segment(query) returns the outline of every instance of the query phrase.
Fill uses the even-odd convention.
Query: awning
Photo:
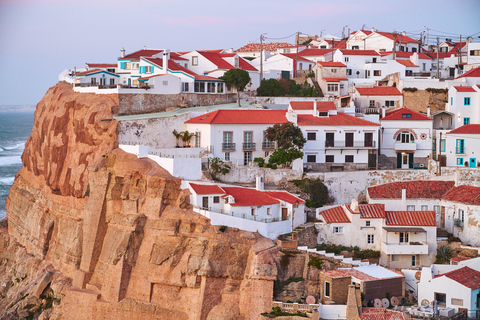
[[[388,232],[421,232],[425,233],[428,232],[424,229],[419,227],[383,227],[384,230]]]

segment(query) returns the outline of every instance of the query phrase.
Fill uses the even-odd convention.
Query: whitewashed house
[[[291,101],[286,117],[291,122],[300,127],[307,141],[304,147],[304,167],[308,170],[323,171],[367,169],[376,165],[374,160],[376,150],[379,124],[353,116],[343,112],[338,112],[333,102],[322,101],[314,102],[299,102]]]
[[[395,50],[400,52],[404,51],[411,52],[417,52],[419,45],[419,41],[411,38],[402,33],[397,34],[385,32],[374,31],[366,37],[364,39],[364,50],[375,50],[379,52],[392,51],[395,43]]]
[[[77,88],[91,87],[112,88],[116,88],[119,83],[120,79],[119,75],[115,74],[114,72],[110,72],[103,69],[91,69],[89,70],[75,73],[75,79],[74,86]]]
[[[458,128],[466,124],[480,124],[480,85],[474,85],[470,86],[451,86],[448,93],[448,100],[445,109],[455,115],[452,119],[453,123],[450,124],[455,128]]]
[[[326,61],[326,55],[332,51],[329,49],[320,49],[310,48],[308,49],[303,50],[298,54],[302,57],[308,60],[315,62],[321,62]]]
[[[412,76],[430,77],[431,73],[432,65],[432,58],[425,53],[411,52],[395,52],[395,59],[393,56],[393,51],[381,52],[382,59],[391,60],[409,60],[415,65],[419,67],[419,73]]]
[[[349,80],[352,79],[367,79],[367,70],[366,65],[374,65],[379,62],[381,57],[379,53],[373,50],[360,50],[342,49],[340,50],[336,50],[333,55],[333,61],[338,62],[344,63],[346,66],[346,76]]]
[[[340,62],[335,62],[330,61],[326,62],[317,62],[313,68],[315,75],[315,79],[319,85],[325,97],[337,97],[345,95],[348,93],[348,80],[346,77],[346,65]]]
[[[380,120],[381,130],[381,140],[380,153],[384,156],[381,160],[381,166],[385,168],[409,169],[416,167],[427,167],[428,161],[431,157],[433,137],[433,119],[426,115],[420,113],[406,108],[400,108],[385,114]]]
[[[466,46],[467,55],[466,56],[466,61],[465,70],[468,71],[472,69],[480,67],[480,43],[476,42],[476,43],[472,42],[468,42]]]
[[[186,129],[196,135],[195,146],[205,148],[214,156],[226,161],[239,165],[248,165],[257,157],[266,157],[276,149],[276,143],[266,140],[266,129],[278,123],[284,123],[288,122],[285,116],[285,110],[217,110],[194,118],[185,122]]]
[[[260,53],[261,49],[264,54],[268,52],[268,56],[276,54],[278,48],[291,46],[291,44],[284,42],[267,42],[263,43],[250,43],[243,46],[235,51],[239,56],[244,58],[247,57],[252,58],[256,58],[260,57]]]
[[[445,143],[441,146],[445,148],[446,165],[451,166],[480,167],[480,147],[479,143],[480,135],[480,124],[466,124],[445,134]]]
[[[236,228],[247,231],[258,232],[264,236],[274,240],[278,235],[291,232],[294,228],[306,222],[305,207],[305,201],[285,191],[267,191],[263,189],[263,182],[261,177],[257,177],[257,189],[248,188],[203,184],[189,183],[189,189],[191,192],[191,203],[194,207],[194,211],[199,213],[207,217],[211,220],[211,224]]]
[[[436,220],[434,211],[386,211],[384,204],[357,204],[355,200],[353,203],[317,211],[317,219],[322,221],[315,224],[319,231],[318,242],[325,242],[338,245],[351,246],[357,246],[363,250],[370,249],[380,251],[380,263],[393,268],[416,267],[423,265],[430,265],[433,261],[437,246],[436,241]]]
[[[374,30],[372,27],[372,30],[360,30],[352,32],[349,37],[347,41],[347,44],[346,49],[351,50],[365,50],[365,38],[371,34]]]
[[[401,92],[395,87],[379,86],[373,87],[355,87],[353,98],[355,106],[359,113],[380,113],[382,108],[391,108],[393,107],[398,108],[403,106],[403,96]]]
[[[474,318],[477,317],[477,312],[480,311],[480,272],[467,266],[435,276],[428,272],[422,272],[420,280],[418,284],[418,302],[434,306],[435,302],[439,309],[440,316],[450,316],[458,312],[463,312],[466,316]],[[449,314],[449,309],[453,311]]]
[[[303,57],[299,54],[293,53],[284,53],[282,54],[276,54],[264,59],[263,64],[263,72],[268,74],[277,71],[281,71],[281,78],[290,79],[296,77],[297,71],[302,71],[302,77],[307,72],[312,69],[315,64],[316,63]],[[251,62],[253,66],[255,66],[258,70],[260,67],[260,59],[258,58]]]

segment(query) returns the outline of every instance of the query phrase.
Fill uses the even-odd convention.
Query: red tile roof
[[[472,69],[467,72],[466,72],[462,75],[456,78],[471,77],[480,77],[480,67],[479,67],[477,68]]]
[[[359,95],[368,96],[382,96],[386,95],[401,96],[402,94],[396,87],[380,86],[375,86],[377,87],[364,88],[360,87],[356,87],[356,90],[361,94]]]
[[[305,203],[305,201],[287,192],[283,191],[263,191],[263,192],[271,197],[279,200],[284,201],[290,204],[303,203]]]
[[[480,288],[480,272],[475,270],[468,267],[464,267],[445,273],[441,275],[451,279],[459,283],[472,290],[476,290],[476,289]]]
[[[292,101],[291,100],[290,105],[293,110],[313,110],[315,101]],[[333,101],[316,101],[317,109],[319,111],[323,111],[336,110],[336,107]]]
[[[239,57],[239,68],[243,70],[252,71],[259,71],[245,59],[241,57]]]
[[[436,226],[436,211],[386,211],[386,215],[385,224],[388,226]]]
[[[415,53],[413,52],[407,52],[397,51],[395,55],[397,60],[399,58],[404,58],[408,59]],[[419,60],[420,59],[424,59],[431,60],[433,59],[426,54],[424,53],[418,53]],[[387,56],[393,54],[393,52],[391,51],[384,51],[386,52],[381,52],[380,54],[382,57]]]
[[[217,110],[206,114],[195,117],[185,122],[187,123],[232,124],[267,124],[284,123],[288,122],[285,116],[287,110]]]
[[[116,68],[118,65],[115,63],[85,63],[91,68]]]
[[[333,40],[333,44],[334,49],[344,49],[346,46],[346,41],[342,40]],[[332,40],[327,40],[326,38],[325,40],[328,44],[332,45]]]
[[[383,204],[359,204],[359,206],[360,218],[365,219],[385,218],[385,205]]]
[[[409,181],[395,182],[369,187],[367,189],[368,194],[371,199],[402,199],[402,188],[406,188],[406,199],[440,199],[455,185],[455,181],[433,181],[423,180],[421,181]]]
[[[451,57],[453,54],[453,56],[457,56],[457,53],[452,50],[448,52],[439,52],[438,55],[439,59],[442,59]],[[437,59],[437,52],[425,52],[426,55],[430,57],[430,58],[434,60]]]
[[[418,120],[433,120],[433,119],[427,116],[413,110],[406,108],[401,108],[392,111],[386,114],[386,116],[380,119],[381,121],[388,120],[403,120],[407,121]],[[403,114],[411,114],[411,118],[403,118]]]
[[[265,51],[276,51],[278,47],[279,48],[283,47],[290,46],[290,44],[286,42],[275,42],[273,43],[263,43],[262,46],[262,50]],[[260,52],[260,43],[250,43],[236,50],[236,52]]]
[[[343,55],[359,55],[374,56],[378,56],[380,55],[377,51],[373,50],[351,50],[343,49],[339,51],[341,51]]]
[[[279,203],[279,200],[275,199],[271,197],[267,194],[263,192],[253,189],[237,187],[223,187],[223,189],[227,195],[233,196],[235,200],[235,203],[230,203],[231,206],[253,206],[274,204]]]
[[[302,61],[307,62],[314,63],[314,62],[303,57],[302,57],[299,53],[298,58],[296,53],[283,53],[279,54],[282,55],[293,60]]]
[[[454,257],[450,259],[450,261],[459,262],[464,261],[472,259],[471,258],[463,256],[459,256],[461,255]]]
[[[346,67],[346,65],[340,62],[337,62],[330,61],[326,62],[317,62],[317,64],[323,67]]]
[[[324,81],[329,82],[333,82],[348,81],[348,79],[346,78],[323,78]]]
[[[299,56],[300,55],[304,57],[309,56],[323,56],[328,53],[331,52],[331,49],[316,49],[310,48],[312,49],[306,49],[299,52]]]
[[[351,32],[351,34],[356,34],[354,33],[360,32],[365,33],[363,34],[368,35],[372,33],[372,31],[368,30],[359,30]]]
[[[101,69],[93,69],[91,70],[90,70],[82,72],[78,72],[77,71],[76,76],[84,76],[100,72],[104,73],[111,74],[115,75],[115,73],[109,72],[105,70]]]
[[[480,187],[466,186],[461,186],[455,187],[449,190],[449,192],[445,194],[442,198],[444,200],[459,202],[466,204],[473,205],[480,205]]]
[[[467,86],[454,86],[454,88],[455,88],[457,92],[476,92],[476,91],[473,87]]]
[[[450,134],[480,134],[480,124],[468,124],[460,127],[449,132],[447,133]]]
[[[131,53],[122,58],[119,59],[124,59],[139,60],[141,56],[142,57],[151,57],[154,55],[164,51],[165,50],[151,49],[144,49]]]
[[[224,69],[235,69],[235,67],[222,58],[222,57],[219,53],[206,51],[197,51],[198,53],[214,64],[219,68]]]
[[[192,188],[196,194],[225,194],[225,191],[221,189],[218,185],[207,185],[201,184],[189,183]]]
[[[323,219],[326,223],[348,223],[352,222],[349,219],[342,206],[338,206],[326,210],[321,212],[320,213]]]
[[[364,308],[362,309],[363,313],[360,315],[359,319],[362,320],[405,320],[405,316],[403,312],[399,311],[390,310],[385,308]],[[366,311],[366,309],[382,309],[382,311],[374,311],[370,312]]]
[[[407,67],[419,67],[412,62],[413,61],[408,60],[394,60],[398,63],[403,65]]]
[[[297,126],[308,125],[333,126],[379,126],[379,124],[356,117],[350,115],[345,113],[339,113],[336,115],[330,115],[327,117],[318,117],[311,115],[297,115]]]
[[[180,56],[181,55],[175,52],[170,52],[170,59],[172,60],[176,60],[189,61],[189,59],[184,58]]]
[[[393,33],[383,32],[376,31],[375,33],[379,34],[389,39],[394,40],[397,42],[402,43],[419,43],[419,41],[411,38],[407,36],[401,34],[397,34],[396,37],[395,37]]]

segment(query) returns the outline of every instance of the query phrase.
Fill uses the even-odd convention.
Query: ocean
[[[11,186],[14,182],[15,174],[22,168],[21,155],[24,149],[26,141],[32,131],[34,120],[34,110],[31,108],[18,108],[22,111],[16,111],[11,107],[0,107],[0,220],[6,217],[5,202]]]

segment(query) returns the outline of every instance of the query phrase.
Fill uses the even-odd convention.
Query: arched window
[[[404,131],[397,135],[396,142],[407,143],[411,143],[415,142],[415,139],[413,134],[407,131]]]

